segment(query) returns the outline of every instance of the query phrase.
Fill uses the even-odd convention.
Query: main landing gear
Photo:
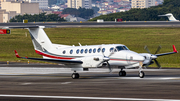
[[[71,75],[72,79],[78,79],[79,78],[79,74],[78,73],[77,74],[75,70],[74,73]]]
[[[119,76],[126,76],[126,73],[122,68],[120,72],[119,71]]]

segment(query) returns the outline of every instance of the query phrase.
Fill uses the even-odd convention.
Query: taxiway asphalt
[[[72,71],[68,68],[64,68],[63,66],[59,66],[59,68],[51,66],[46,66],[46,68],[39,66],[38,67],[34,66],[25,67],[23,66],[12,67],[0,66],[0,100],[4,100],[13,101],[17,100],[36,101],[50,101],[48,100],[57,101],[65,101],[63,100],[72,101],[82,101],[87,100],[85,101],[104,100],[111,101],[115,100],[128,101],[171,101],[180,101],[180,69],[148,69],[144,70],[147,75],[143,78],[138,78],[138,69],[126,69],[127,75],[126,77],[119,77],[118,74],[119,69],[113,69],[113,73],[108,73],[108,69],[101,68],[95,69],[90,69],[90,71],[84,72],[79,72],[81,78],[77,79],[72,79],[71,77]]]
[[[40,22],[42,23],[37,22],[33,23],[34,22],[24,23],[0,23],[0,28],[11,26],[38,26],[55,27],[66,27],[64,28],[69,27],[180,27],[180,22],[178,21],[179,22],[167,21],[128,21],[118,22],[110,21],[106,21],[104,22],[99,23],[97,22],[82,22],[84,23],[76,22],[75,23],[69,22],[71,23],[63,22],[50,23],[46,22],[44,23]]]

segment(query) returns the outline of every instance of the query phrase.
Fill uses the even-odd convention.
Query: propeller
[[[102,51],[103,56],[103,60],[97,65],[97,67],[103,63],[106,62],[108,66],[110,74],[112,71],[112,69],[108,61],[111,59],[109,57],[114,54],[114,50],[107,56],[106,57]]]
[[[159,52],[161,48],[161,46],[159,45],[155,53],[155,54],[151,54],[151,53],[146,45],[144,48],[151,56],[150,55],[150,60],[148,64],[146,66],[150,65],[153,61],[153,59],[160,70],[161,66],[157,60],[156,61],[157,57],[156,54]]]

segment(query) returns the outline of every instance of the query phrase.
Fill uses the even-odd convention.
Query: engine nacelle
[[[103,62],[103,56],[89,56],[82,59],[83,62],[82,67],[84,68],[95,67],[99,67],[103,65],[99,63]]]

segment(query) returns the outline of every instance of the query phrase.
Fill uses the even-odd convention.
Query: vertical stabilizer
[[[169,20],[172,21],[176,21],[175,17],[170,13],[168,14],[166,14]]]
[[[52,49],[52,43],[48,37],[43,29],[44,28],[46,28],[44,26],[40,26],[37,28],[35,28],[31,27],[33,28],[28,28],[31,36],[32,40],[35,50],[40,50],[41,51],[48,50]]]
[[[178,20],[174,17],[172,13],[167,13],[169,14],[162,15],[158,15],[159,17],[163,16],[167,16],[170,22],[171,21],[180,21]]]

